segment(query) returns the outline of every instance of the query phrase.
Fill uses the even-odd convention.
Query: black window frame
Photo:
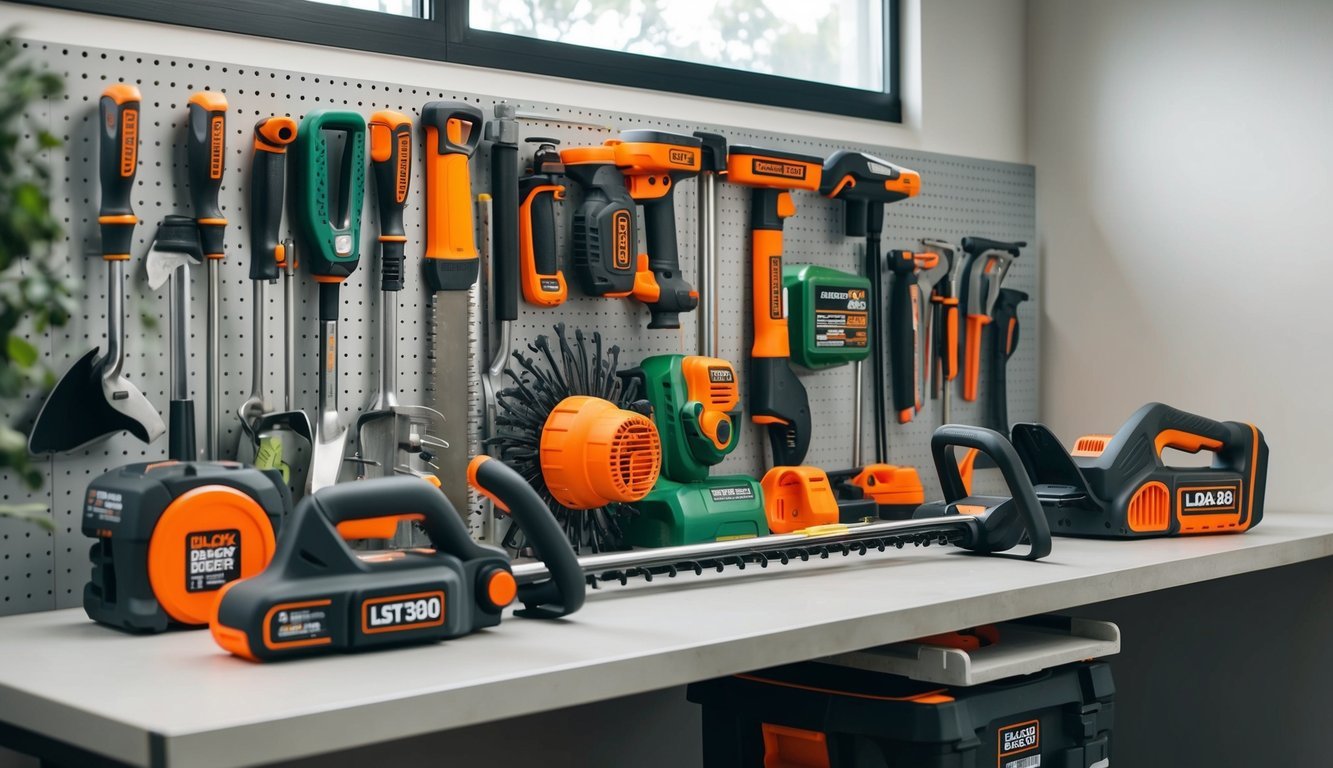
[[[422,59],[757,104],[897,123],[901,123],[899,0],[883,0],[885,89],[879,92],[702,64],[600,49],[472,28],[468,22],[469,0],[437,0],[434,15],[424,19],[299,0],[214,0],[206,5],[175,0],[19,0],[27,4]]]

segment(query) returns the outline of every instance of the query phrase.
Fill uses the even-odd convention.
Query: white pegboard
[[[277,70],[27,42],[24,55],[66,77],[67,95],[39,107],[38,119],[66,143],[49,154],[55,182],[53,212],[65,224],[68,271],[79,282],[78,311],[66,329],[27,337],[43,351],[43,361],[59,374],[90,347],[105,345],[106,282],[97,232],[96,125],[98,96],[111,81],[135,82],[143,93],[140,154],[133,206],[141,219],[128,278],[125,373],[163,413],[168,399],[166,294],[150,292],[143,278],[142,261],[157,222],[168,213],[190,213],[185,173],[183,130],[189,94],[199,90],[223,91],[229,101],[227,166],[220,200],[229,224],[222,290],[222,445],[230,452],[239,436],[235,409],[250,393],[250,286],[248,278],[247,181],[254,121],[277,113],[299,118],[313,108],[347,108],[365,115],[389,108],[413,116],[431,99],[464,100],[479,105],[488,119],[502,95],[486,96]],[[549,115],[551,120],[521,122],[522,137],[550,136],[569,146],[596,144],[625,128],[644,127],[687,133],[702,129],[721,133],[733,144],[751,144],[823,156],[843,147],[872,152],[922,173],[922,196],[886,207],[884,248],[915,248],[923,236],[957,241],[967,235],[1033,242],[1035,229],[1034,176],[1032,167],[881,147],[847,145],[787,135],[529,102],[515,102],[519,112]],[[121,434],[86,449],[45,460],[45,486],[31,493],[9,473],[0,473],[0,502],[42,502],[52,507],[57,528],[53,536],[16,521],[0,520],[0,614],[79,605],[89,566],[79,518],[81,497],[89,480],[116,465],[165,457],[166,439],[147,445]],[[632,302],[583,297],[572,288],[570,301],[554,311],[523,305],[513,338],[518,349],[556,322],[602,332],[607,341],[622,346],[622,361],[633,362],[653,353],[695,353],[695,313],[683,315],[680,331],[647,331],[647,310]],[[373,394],[378,317],[373,180],[369,178],[360,266],[343,286],[339,404],[350,423]],[[720,183],[719,355],[734,361],[743,378],[749,346],[748,189]],[[407,287],[399,293],[398,386],[404,403],[426,402],[426,300],[418,266],[424,239],[422,165],[417,149],[405,222],[408,246]],[[857,271],[859,240],[841,237],[841,205],[812,194],[796,194],[797,215],[785,223],[785,263],[813,263]],[[851,367],[800,374],[809,393],[815,429],[807,462],[832,469],[850,464]],[[1029,247],[1014,265],[1005,284],[1031,294],[1019,311],[1024,336],[1008,371],[1011,420],[1036,418],[1039,329],[1038,253]],[[312,280],[302,279],[298,291],[298,374],[294,405],[313,413],[316,397],[318,295]],[[920,467],[930,495],[938,491],[928,452],[928,436],[939,423],[938,403],[930,401],[914,423],[892,427],[890,461]],[[205,282],[202,269],[192,273],[191,389],[203,418]],[[275,398],[282,387],[281,288],[272,286],[266,309],[266,391]],[[681,269],[696,284],[695,183],[685,180],[676,193]],[[760,428],[750,426],[741,445],[717,471],[762,475],[768,444]],[[469,397],[445,397],[447,419],[469,421],[479,408],[475,356],[469,360]],[[36,394],[23,401],[0,403],[0,418],[21,423],[41,404]],[[981,405],[955,398],[955,421],[978,423]],[[449,326],[476,339],[475,290],[469,317],[447,318]],[[473,163],[474,193],[488,189],[485,146]],[[567,213],[578,200],[574,192],[559,215],[563,251]],[[872,444],[868,403],[863,434]]]

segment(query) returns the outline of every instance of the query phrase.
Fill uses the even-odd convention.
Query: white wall
[[[448,82],[462,91],[621,110],[722,125],[756,127],[850,142],[865,142],[1017,162],[1025,160],[1023,92],[1023,0],[902,0],[904,120],[902,125],[573,81],[354,52],[0,2],[4,26],[17,22],[28,37],[74,45],[98,46],[235,63],[264,61],[278,67],[427,86]],[[985,109],[985,121],[976,119],[975,106]]]
[[[1140,403],[1155,399],[1220,419],[1251,421],[1264,430],[1270,443],[1269,510],[1327,510],[1333,480],[1322,431],[1333,424],[1333,399],[1328,395],[1333,369],[1333,324],[1328,320],[1333,290],[1333,250],[1329,244],[1333,191],[1333,4],[1325,0],[1122,0],[1099,3],[1031,0],[1028,7],[1028,158],[1037,166],[1038,222],[1044,266],[1042,417],[1063,437],[1113,429]]]

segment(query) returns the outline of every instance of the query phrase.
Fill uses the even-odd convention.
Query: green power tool
[[[740,416],[738,380],[733,366],[725,360],[702,356],[662,355],[645,359],[639,367],[622,375],[639,379],[644,397],[650,402],[662,445],[662,466],[659,480],[645,497],[632,505],[637,512],[628,523],[627,540],[632,545],[650,547],[670,546],[767,535],[768,529],[760,483],[746,475],[710,476],[710,468],[723,460],[739,444],[740,434],[735,425]]]

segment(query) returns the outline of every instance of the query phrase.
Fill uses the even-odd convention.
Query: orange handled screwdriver
[[[958,361],[958,318],[960,283],[966,262],[960,246],[947,240],[927,238],[921,241],[922,245],[939,253],[941,264],[948,264],[943,277],[935,285],[934,295],[929,298],[938,311],[938,327],[929,353],[932,359],[930,377],[932,398],[937,397],[941,400],[942,423],[951,423],[952,392],[951,383],[957,377]]]
[[[208,308],[206,346],[206,459],[219,459],[220,409],[220,268],[224,253],[225,230],[228,223],[221,210],[218,200],[225,166],[226,113],[229,106],[223,93],[202,91],[191,95],[188,106],[189,124],[187,135],[187,164],[192,205],[203,251],[207,261]]]

